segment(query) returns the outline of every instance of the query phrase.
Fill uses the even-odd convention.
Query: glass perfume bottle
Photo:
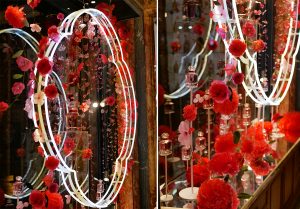
[[[164,114],[173,114],[175,112],[174,109],[174,104],[171,99],[166,99],[165,103],[164,104]]]
[[[189,146],[183,146],[181,149],[181,156],[183,161],[187,161],[191,159],[191,147]]]
[[[171,154],[172,154],[172,141],[170,140],[161,140],[159,143],[159,152],[160,156],[167,156]]]
[[[244,106],[242,116],[242,121],[244,126],[249,126],[251,123],[251,109],[249,103],[245,103]]]
[[[227,115],[222,114],[220,120],[220,135],[223,135],[227,133],[229,128],[228,121],[230,118],[230,117],[231,116]]]
[[[104,187],[103,180],[99,180],[98,184],[97,185],[96,201],[97,199],[99,201],[102,197],[102,195],[104,191]]]
[[[206,139],[203,132],[202,131],[198,131],[198,132],[197,136],[198,135],[195,139],[195,149],[200,152],[200,154],[201,156],[206,147]]]
[[[193,66],[189,66],[188,71],[185,76],[185,78],[186,86],[190,88],[196,88],[198,83],[198,77],[195,71],[195,68]]]
[[[22,178],[21,176],[17,176],[16,179],[16,180],[13,185],[13,195],[15,196],[19,196],[23,194],[24,186],[23,181],[22,183]]]
[[[205,92],[203,104],[203,108],[206,109],[212,109],[213,107],[213,101],[211,97],[210,98],[209,90],[206,90]]]

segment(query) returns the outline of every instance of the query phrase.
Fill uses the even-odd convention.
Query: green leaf
[[[239,131],[235,131],[234,134],[234,144],[238,144],[240,139],[240,135],[241,136]]]
[[[270,155],[268,155],[264,157],[264,160],[270,164],[275,163],[275,162],[274,158]]]
[[[22,50],[17,51],[15,54],[13,54],[12,58],[16,58],[22,55],[24,51]]]
[[[14,74],[13,77],[13,79],[20,79],[24,76],[21,74]]]
[[[238,196],[239,199],[247,199],[251,198],[251,195],[246,193],[239,193]]]

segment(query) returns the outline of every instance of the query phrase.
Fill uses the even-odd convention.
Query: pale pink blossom
[[[16,62],[18,66],[18,67],[21,71],[25,72],[33,68],[33,62],[30,60],[22,56],[19,56],[16,60]]]
[[[226,23],[227,19],[226,13],[225,12],[222,6],[218,5],[214,7],[212,11],[212,18],[214,22],[222,23]]]
[[[33,117],[33,106],[31,98],[27,98],[25,105],[25,108],[24,109],[27,113],[29,119],[32,119]]]
[[[37,24],[30,24],[31,31],[34,32],[39,32],[37,33],[41,32],[41,27]]]
[[[182,121],[179,126],[178,130],[179,132],[178,141],[179,141],[181,145],[186,146],[191,146],[192,144],[190,129],[189,122],[187,121]]]
[[[34,94],[34,104],[43,105],[44,103],[44,101],[45,95],[43,91],[41,91]]]
[[[21,82],[15,82],[12,87],[12,91],[14,95],[18,95],[22,93],[25,88],[25,85]]]

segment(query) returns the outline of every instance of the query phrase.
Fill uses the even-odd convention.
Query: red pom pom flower
[[[237,146],[237,144],[234,144],[234,140],[232,132],[229,132],[229,133],[222,135],[217,136],[216,139],[214,146],[215,150],[217,153],[222,152],[234,152]]]
[[[243,25],[242,29],[242,33],[246,36],[250,38],[252,38],[256,36],[256,30],[253,24],[254,23],[252,23],[248,21]]]
[[[183,109],[183,118],[186,120],[190,121],[194,121],[196,119],[197,115],[197,109],[195,105],[193,104],[189,105],[186,105]]]
[[[229,89],[227,85],[222,81],[216,80],[214,80],[211,84],[209,89],[209,93],[211,97],[214,101],[214,102],[218,103],[222,103],[228,99],[229,97]]]
[[[233,83],[237,85],[242,84],[242,83],[244,80],[244,74],[242,73],[237,72],[233,74],[232,79]]]
[[[44,90],[44,92],[47,98],[51,100],[53,100],[57,97],[58,93],[58,91],[55,85],[56,84],[51,84],[47,86]]]
[[[214,102],[214,106],[213,108],[216,113],[224,114],[225,115],[229,115],[237,111],[239,101],[239,97],[236,91],[234,90],[232,90],[231,100],[230,98],[229,98],[222,103],[220,103]]]
[[[27,22],[25,15],[24,11],[23,13],[23,8],[19,8],[18,6],[8,6],[5,12],[5,18],[9,24],[10,25],[15,28],[22,28],[24,27],[26,22]]]
[[[54,25],[48,28],[48,37],[54,41],[54,42],[58,42],[60,37],[60,34],[59,34],[57,26]]]
[[[242,56],[244,53],[247,47],[246,43],[238,39],[233,39],[235,40],[232,40],[229,46],[229,51],[233,56],[238,57]]]
[[[85,159],[91,159],[91,158],[93,154],[92,150],[89,148],[82,150],[82,158]]]
[[[252,46],[251,46],[253,51],[258,52],[260,52],[264,50],[266,46],[265,42],[262,40],[260,39],[252,42]]]
[[[37,69],[38,73],[42,75],[42,76],[46,76],[47,74],[51,73],[53,65],[53,63],[47,58],[43,58],[37,62]]]
[[[205,165],[197,164],[193,166],[193,172],[194,182],[194,186],[199,187],[204,181],[208,180],[210,176],[210,172],[207,166]],[[191,168],[189,167],[188,171],[186,173],[186,178],[188,183],[190,184],[191,182]]]
[[[234,175],[238,173],[240,169],[240,159],[236,158],[236,157],[235,153],[230,153],[225,152],[221,153],[216,153],[210,161],[209,164],[209,168],[213,174],[214,173],[221,175],[229,174],[233,176]]]
[[[52,171],[56,169],[58,167],[60,160],[53,156],[49,156],[46,160],[45,165],[45,167]]]
[[[40,191],[36,190],[33,190],[30,195],[29,198],[29,203],[31,204],[32,208],[43,208],[45,205],[45,198],[44,194]]]

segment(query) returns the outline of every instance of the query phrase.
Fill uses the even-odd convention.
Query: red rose
[[[24,148],[22,147],[20,148],[18,148],[16,152],[18,157],[23,158],[25,156],[25,152],[26,153]]]
[[[91,159],[93,153],[91,149],[87,148],[87,149],[82,150],[82,158],[85,159]]]
[[[53,171],[54,170],[58,167],[60,160],[53,156],[49,156],[46,160],[45,165],[46,169],[47,167],[48,169]]]
[[[237,209],[239,205],[239,200],[237,197],[236,191],[227,183],[220,179],[211,179],[204,182],[199,189],[197,199],[197,203],[198,209]]]
[[[63,209],[64,205],[63,199],[61,195],[58,193],[51,193],[48,191],[46,191],[46,193],[48,200],[48,205],[47,209]]]
[[[110,96],[106,98],[105,101],[106,105],[111,106],[113,106],[115,103],[115,98],[112,96]]]
[[[58,42],[60,37],[60,36],[57,26],[54,25],[48,28],[48,37],[54,41],[54,42]]]
[[[218,46],[218,42],[216,40],[212,39],[210,39],[207,44],[208,49],[211,50],[216,50]]]
[[[244,80],[244,74],[243,73],[235,72],[232,77],[232,79],[233,83],[237,85],[241,84]]]
[[[193,104],[191,105],[186,105],[183,109],[183,118],[186,120],[190,121],[194,121],[196,119],[197,113],[197,109],[195,105]]]
[[[25,17],[25,13],[23,12],[23,8],[19,8],[18,6],[12,7],[14,6],[8,6],[5,12],[5,18],[12,27],[17,28],[23,28],[25,25],[26,21],[27,21]]]
[[[42,75],[42,76],[46,76],[47,74],[51,73],[53,64],[48,58],[42,58],[42,59],[38,61],[37,65],[37,69],[38,73]]]
[[[223,81],[215,80],[211,83],[209,90],[209,93],[211,97],[214,101],[214,102],[218,103],[222,103],[228,99],[229,97],[229,91],[228,87]]]
[[[37,190],[33,190],[30,195],[29,198],[29,202],[32,206],[32,208],[43,208],[45,205],[45,198],[42,192]]]
[[[252,38],[256,36],[256,30],[254,26],[251,22],[247,21],[243,26],[242,29],[242,33],[246,36],[250,38]]]
[[[260,39],[252,42],[252,47],[253,51],[258,52],[260,52],[264,50],[266,45],[264,41]]]
[[[9,107],[9,105],[5,102],[1,101],[0,104],[0,112],[5,112]]]
[[[247,47],[246,43],[238,39],[233,39],[235,40],[232,40],[229,46],[229,51],[233,56],[238,57],[242,56],[244,53]]]
[[[41,0],[27,0],[27,4],[33,9],[37,7]]]
[[[237,144],[234,144],[234,140],[232,132],[229,132],[229,133],[222,135],[217,136],[216,139],[214,146],[215,149],[217,153],[224,152],[234,152],[237,146]]]
[[[44,90],[44,92],[47,98],[51,100],[55,99],[57,97],[58,93],[58,91],[55,85],[56,84],[51,84],[47,86]]]

